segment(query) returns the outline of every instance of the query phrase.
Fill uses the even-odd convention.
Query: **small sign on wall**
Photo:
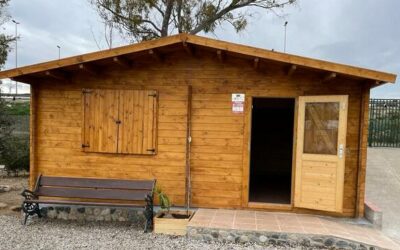
[[[245,94],[239,93],[233,93],[232,96],[232,112],[235,113],[243,113],[244,111]]]

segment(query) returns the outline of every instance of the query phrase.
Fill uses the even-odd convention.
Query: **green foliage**
[[[155,190],[155,193],[158,197],[161,209],[166,210],[168,212],[170,211],[171,203],[171,202],[168,196],[162,191],[161,187],[157,186]]]
[[[137,41],[148,40],[173,34],[185,32],[185,33],[196,34],[202,31],[206,33],[213,32],[224,23],[228,23],[238,32],[245,30],[248,23],[248,18],[252,17],[252,11],[256,9],[264,11],[270,11],[274,13],[288,5],[294,4],[297,0],[192,0],[89,0],[97,10],[101,17],[107,24],[111,24],[119,29],[121,33],[127,35]]]
[[[6,140],[2,141],[0,145],[0,162],[6,166],[7,171],[11,171],[24,170],[29,171],[29,136],[11,136]]]
[[[4,65],[6,61],[9,51],[11,50],[10,45],[11,42],[15,41],[16,38],[11,36],[6,35],[2,33],[0,33],[0,67],[1,69]],[[6,22],[10,19],[10,17],[7,12],[7,8],[9,0],[0,0],[0,27]]]
[[[12,119],[10,119],[10,114],[8,114],[9,108],[5,100],[0,98],[0,164],[4,164],[9,172],[10,171],[23,170],[21,169],[29,170],[29,135],[15,135],[12,133],[14,124]]]
[[[30,113],[30,106],[29,102],[11,102],[6,105],[4,112],[9,115],[29,115]]]

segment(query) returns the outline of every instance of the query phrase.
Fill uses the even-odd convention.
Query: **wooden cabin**
[[[30,159],[31,186],[39,173],[51,176],[132,179],[145,179],[156,178],[157,182],[171,198],[175,205],[182,206],[187,202],[193,207],[274,210],[352,217],[362,216],[364,207],[369,97],[370,89],[396,80],[397,75],[282,53],[186,34],[180,34],[155,40],[33,65],[0,72],[0,79],[8,78],[31,85],[31,138]]]

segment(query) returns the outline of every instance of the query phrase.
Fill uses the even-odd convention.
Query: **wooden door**
[[[119,91],[113,90],[106,90],[95,89],[91,90],[84,90],[84,126],[82,147],[85,152],[114,153],[117,153],[118,133],[118,106]]]
[[[346,135],[347,121],[347,110],[348,96],[306,96],[304,97],[299,97],[298,106],[298,112],[296,158],[295,187],[294,206],[304,208],[335,212],[342,212],[345,162]]]
[[[119,110],[120,124],[119,130],[118,151],[119,153],[132,154],[146,154],[151,155],[156,153],[156,115],[157,95],[156,91],[150,90],[124,90],[120,92]]]

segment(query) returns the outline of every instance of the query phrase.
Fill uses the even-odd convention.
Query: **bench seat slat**
[[[128,180],[106,179],[83,178],[63,177],[56,177],[42,176],[40,180],[40,186],[55,186],[70,187],[103,188],[114,189],[112,188],[119,189],[131,189],[138,190],[136,189],[147,190],[153,190],[154,180]]]
[[[129,203],[121,203],[101,202],[92,202],[82,201],[54,200],[29,200],[29,202],[43,204],[47,204],[66,205],[73,205],[92,206],[102,206],[121,207],[144,207],[145,205],[146,204],[142,204],[134,203],[135,204]]]
[[[122,200],[141,201],[145,199],[146,195],[151,194],[151,192],[143,190],[130,190],[108,189],[97,189],[81,188],[67,187],[69,188],[61,187],[48,187],[40,187],[37,192],[36,192],[38,196],[57,197],[74,198],[80,198],[103,199]]]

